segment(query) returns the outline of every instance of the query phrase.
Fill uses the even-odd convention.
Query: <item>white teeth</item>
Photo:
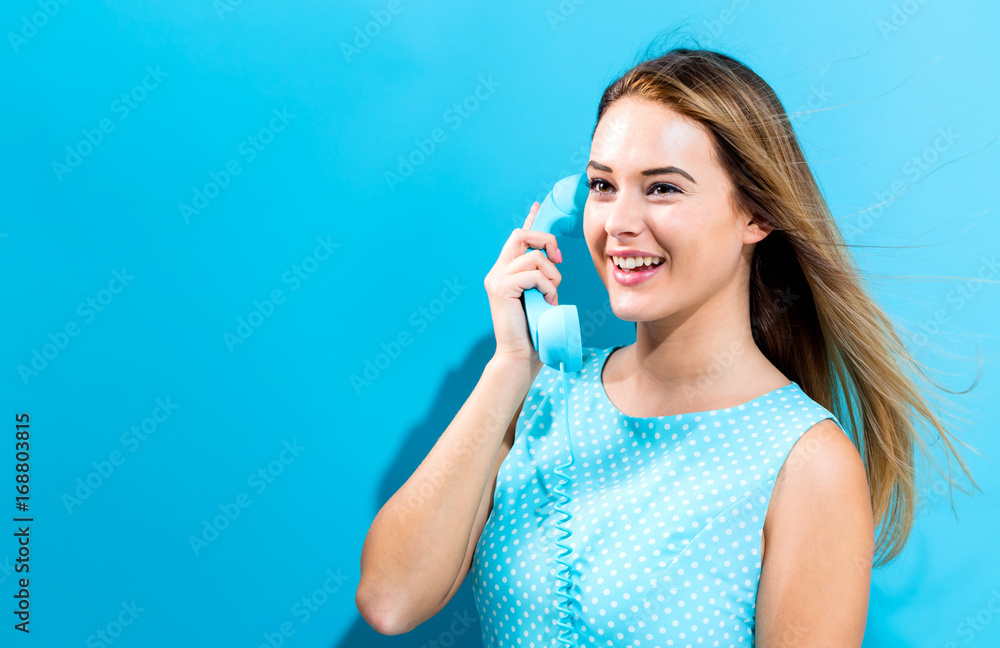
[[[619,267],[625,269],[632,269],[641,266],[653,266],[658,265],[663,262],[663,258],[659,257],[652,257],[648,256],[642,257],[630,257],[612,256],[613,262]]]

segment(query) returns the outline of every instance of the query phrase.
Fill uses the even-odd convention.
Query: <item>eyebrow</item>
[[[675,166],[667,166],[658,168],[648,169],[641,172],[643,176],[648,176],[670,174],[678,174],[686,178],[696,185],[697,183],[693,177],[682,169]],[[592,167],[600,171],[609,173],[613,173],[612,168],[592,160],[588,163],[588,168]]]

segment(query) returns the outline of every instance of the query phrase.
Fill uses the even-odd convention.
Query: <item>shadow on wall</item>
[[[378,499],[372,517],[408,479],[427,455],[437,440],[451,422],[480,379],[482,372],[495,351],[495,340],[491,334],[484,337],[471,349],[462,366],[448,373],[426,418],[410,431],[391,466],[384,476],[379,489]],[[416,648],[432,646],[447,646],[457,648],[482,648],[480,625],[472,591],[471,569],[464,582],[446,606],[433,617],[407,633],[391,636],[382,635],[374,631],[355,609],[356,621],[343,639],[330,648]],[[360,559],[360,545],[357,558]]]

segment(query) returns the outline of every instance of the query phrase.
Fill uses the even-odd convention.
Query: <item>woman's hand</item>
[[[535,201],[526,219],[524,226],[513,231],[502,249],[497,261],[485,277],[484,284],[488,294],[497,345],[495,357],[530,363],[533,368],[540,368],[540,361],[529,336],[526,317],[520,298],[524,291],[536,287],[544,296],[547,303],[558,305],[556,289],[562,278],[553,261],[562,262],[555,236],[549,233],[531,231],[530,227],[540,206]],[[535,248],[532,252],[525,254],[528,247]],[[547,252],[548,258],[541,252],[542,247]]]

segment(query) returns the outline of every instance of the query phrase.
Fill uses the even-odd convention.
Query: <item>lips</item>
[[[620,268],[624,270],[629,270],[636,268],[641,270],[644,266],[649,267],[663,263],[664,259],[661,257],[652,255],[624,256],[611,255],[612,261]]]
[[[664,264],[661,263],[649,266],[643,265],[641,269],[622,270],[611,257],[608,257],[608,262],[610,266],[612,275],[616,282],[625,286],[633,286],[648,280],[657,273]]]

